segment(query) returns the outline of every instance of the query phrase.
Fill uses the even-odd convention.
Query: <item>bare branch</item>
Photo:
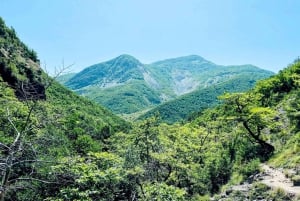
[[[10,183],[20,181],[37,181],[42,183],[51,184],[60,184],[57,182],[53,182],[40,179],[30,177],[26,178],[18,178],[7,181]]]
[[[53,77],[52,75],[51,78],[49,77],[48,81],[49,81],[45,87],[45,89],[48,89],[57,78],[69,69],[74,65],[74,63],[70,65],[66,66],[65,67],[64,60],[62,60],[62,67],[58,68],[55,68],[54,73]],[[50,74],[47,70],[47,69],[45,64],[43,68],[47,75],[48,74],[50,76]]]
[[[7,118],[11,125],[17,133],[19,136],[20,132],[19,131],[15,125],[10,117],[10,112],[8,108],[7,109]]]
[[[11,149],[9,147],[4,144],[0,142],[0,149],[2,147],[8,150]]]
[[[65,164],[63,163],[50,161],[38,160],[21,160],[23,161],[19,161],[12,164],[12,166],[13,166],[24,163],[44,163],[59,164]],[[1,162],[0,164],[1,166]]]

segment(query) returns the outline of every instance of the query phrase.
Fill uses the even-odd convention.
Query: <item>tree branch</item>
[[[42,183],[51,184],[60,184],[57,182],[52,182],[40,179],[30,177],[26,178],[18,178],[7,181],[10,183],[20,181],[37,181]]]
[[[17,162],[12,164],[12,166],[13,166],[24,163],[53,163],[58,164],[62,164],[64,163],[50,161],[36,160],[21,160],[23,161],[19,161]]]

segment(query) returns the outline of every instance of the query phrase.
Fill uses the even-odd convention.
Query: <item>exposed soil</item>
[[[261,182],[269,186],[273,189],[275,189],[279,188],[283,190],[287,193],[296,195],[296,197],[300,196],[300,186],[293,186],[293,182],[288,178],[284,175],[284,173],[277,169],[273,168],[265,164],[264,164],[260,167],[263,169],[264,173],[264,175],[263,173],[260,179],[259,177],[260,182]]]
[[[262,183],[268,186],[273,190],[279,189],[284,191],[287,196],[287,200],[291,200],[300,201],[300,186],[294,186],[290,178],[287,178],[283,172],[279,169],[273,168],[265,164],[261,165],[262,172],[251,176],[242,184],[232,186],[224,192],[219,196],[221,198],[211,198],[211,200],[225,201],[234,200],[243,201],[247,201],[254,200],[250,198],[250,194],[256,191],[254,184],[257,182]],[[258,195],[256,200],[265,201],[269,201],[263,196]],[[238,196],[234,195],[233,196],[234,192],[239,192]]]

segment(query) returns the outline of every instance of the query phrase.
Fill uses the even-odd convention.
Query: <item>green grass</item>
[[[291,137],[291,138],[287,144],[277,153],[271,158],[269,162],[270,164],[271,165],[275,167],[292,168],[296,168],[299,166],[300,162],[300,154],[299,156],[300,150],[300,132],[298,132],[298,133]]]

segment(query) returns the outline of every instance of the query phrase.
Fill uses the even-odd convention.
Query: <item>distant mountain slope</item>
[[[95,85],[96,85],[100,88],[109,88],[114,86],[123,84],[133,79],[144,79],[140,69],[143,65],[139,61],[133,57],[129,55],[122,55],[118,57],[109,61],[91,66],[85,69],[71,78],[71,79],[66,82],[66,85],[73,90]]]
[[[255,79],[262,79],[268,77],[274,73],[261,69],[252,65],[230,66],[225,66],[217,65],[199,56],[195,55],[182,57],[155,62],[151,64],[143,64],[135,58],[129,55],[122,55],[109,61],[93,65],[76,74],[71,76],[67,81],[65,76],[59,79],[67,87],[82,95],[92,99],[110,109],[117,114],[130,114],[142,111],[179,97],[182,95],[205,88],[214,90],[209,86],[213,86],[241,76],[248,76],[249,81]],[[246,90],[253,85],[249,85],[241,90]]]
[[[152,75],[154,80],[157,80],[159,88],[162,94],[168,99],[173,98],[178,96],[192,91],[198,88],[205,79],[200,75],[206,72],[212,73],[214,70],[218,66],[206,60],[199,56],[195,55],[190,55],[192,56],[188,56],[165,60],[152,63],[153,64],[146,65],[147,69]]]
[[[229,78],[225,81],[220,83],[203,88],[197,90],[187,94],[181,96],[175,99],[162,104],[147,112],[138,118],[143,119],[154,115],[159,113],[161,121],[169,123],[173,123],[178,121],[185,120],[188,118],[192,118],[193,114],[197,114],[205,109],[210,108],[216,106],[219,102],[217,97],[227,92],[240,92],[245,91],[251,88],[255,85],[256,81],[264,78],[264,74],[248,73],[243,73],[243,74]]]
[[[67,73],[62,75],[61,75],[56,78],[56,79],[59,83],[64,84],[74,76],[77,74],[75,73]]]
[[[94,65],[85,69],[74,76],[64,84],[69,88],[80,94],[96,101],[117,113],[124,113],[129,114],[160,103],[161,102],[160,93],[152,87],[146,82],[148,73],[143,64],[133,57],[129,55],[121,55],[121,56],[106,62]]]
[[[182,57],[156,62],[152,64],[146,66],[148,71],[150,71],[154,79],[158,81],[162,93],[169,97],[173,98],[193,91],[198,89],[207,87],[216,84],[223,82],[229,79],[244,73],[251,73],[251,72],[263,75],[263,76],[268,77],[274,73],[264,70],[252,65],[224,66],[215,64],[199,56],[195,55],[188,56]]]

